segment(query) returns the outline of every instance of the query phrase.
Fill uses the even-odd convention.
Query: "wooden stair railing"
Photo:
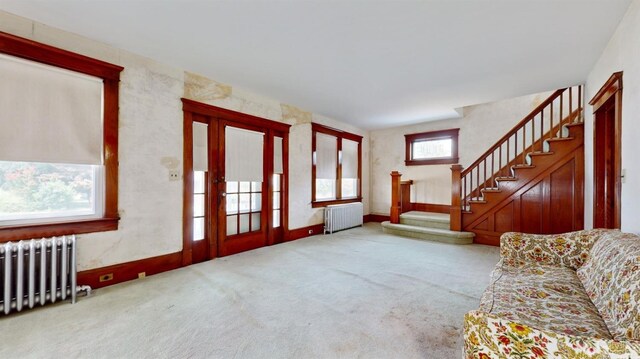
[[[450,228],[456,231],[462,231],[462,214],[469,209],[469,203],[473,201],[481,201],[483,192],[497,189],[499,180],[513,179],[512,168],[529,167],[527,160],[527,154],[538,154],[546,152],[544,146],[546,141],[556,138],[564,138],[563,127],[569,123],[583,122],[583,85],[560,89],[554,92],[544,101],[526,116],[466,169],[459,165],[452,166],[452,202]],[[576,91],[578,96],[573,96]]]
[[[391,171],[391,197],[390,220],[391,223],[400,223],[400,214],[411,210],[410,195],[410,186],[413,184],[413,180],[401,181],[401,173],[397,171]]]

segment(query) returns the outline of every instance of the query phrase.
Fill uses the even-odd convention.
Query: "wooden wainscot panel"
[[[514,230],[514,203],[515,202],[511,201],[500,209],[495,213],[494,226],[493,230],[496,232],[509,232]]]
[[[451,205],[442,204],[422,203],[412,202],[411,205],[411,209],[417,211],[431,212],[438,213],[442,213],[449,214],[451,209]]]
[[[368,214],[370,215],[365,215],[363,219],[364,219],[364,223],[375,222],[379,223],[390,220],[390,216],[386,215],[374,214]]]
[[[138,277],[152,275],[175,269],[180,268],[182,264],[182,252],[168,254],[110,266],[78,272],[78,285],[89,285],[94,289],[140,278]]]
[[[316,235],[323,234],[324,226],[323,224],[314,225],[301,228],[288,230],[285,236],[285,241],[291,241],[311,236]]]

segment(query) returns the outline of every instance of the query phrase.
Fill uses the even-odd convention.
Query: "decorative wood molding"
[[[291,241],[311,236],[316,235],[323,234],[324,228],[324,224],[319,224],[315,225],[309,226],[306,227],[288,230],[285,236],[285,241]]]
[[[146,277],[152,275],[179,268],[182,266],[182,252],[168,254],[109,266],[79,272],[77,281],[79,285],[89,285],[94,289],[112,285],[139,278],[139,273],[144,273]],[[100,276],[111,275],[111,280],[100,282]]]
[[[418,133],[405,135],[405,165],[409,166],[420,165],[454,164],[459,162],[458,149],[459,128],[455,129],[451,129]],[[412,159],[411,149],[413,142],[424,140],[436,140],[439,139],[452,139],[452,153],[451,157],[444,158],[424,159]]]
[[[313,208],[323,207],[334,204],[343,204],[356,202],[360,202],[362,198],[362,136],[316,123],[312,123],[312,136],[311,141],[312,147],[311,190],[312,195],[311,202]],[[336,199],[325,201],[316,201],[316,165],[313,156],[316,151],[316,133],[321,133],[336,137],[337,141],[336,164]],[[351,198],[343,199],[341,191],[342,189],[341,183],[342,179],[342,165],[340,162],[339,154],[342,149],[342,142],[344,139],[353,141],[358,143],[358,164],[357,173],[358,179],[357,198]]]
[[[594,113],[612,96],[617,92],[623,90],[623,85],[622,80],[623,72],[621,71],[612,74],[602,87],[590,101],[589,105],[593,106],[593,111]]]
[[[449,214],[452,207],[451,205],[442,204],[422,203],[412,202],[411,205],[412,210],[418,211]]]
[[[374,214],[368,214],[363,217],[364,223],[376,222],[378,223],[386,221],[390,221],[390,216],[386,215]]]
[[[58,48],[9,34],[4,32],[0,32],[0,53],[9,55],[93,76],[103,79],[103,149],[105,180],[104,207],[104,215],[101,219],[23,225],[15,226],[0,226],[0,242],[41,237],[47,237],[68,234],[76,234],[105,231],[117,230],[119,217],[118,208],[118,142],[119,126],[118,122],[119,106],[119,84],[120,74],[124,69],[123,67]]]
[[[593,176],[593,222],[594,226],[621,229],[622,159],[622,129],[623,71],[613,73],[589,103],[593,108]],[[606,126],[608,111],[613,111],[613,118],[608,120],[613,121],[613,133],[608,133]],[[614,179],[613,193],[605,189],[604,183],[608,175]],[[611,197],[613,201],[612,208],[604,203]],[[613,220],[606,223],[605,219],[612,216]],[[614,174],[607,174],[607,167]],[[606,138],[607,134],[613,138]],[[606,104],[608,105],[602,108]]]

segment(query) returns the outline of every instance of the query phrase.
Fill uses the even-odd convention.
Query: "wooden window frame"
[[[409,166],[422,165],[456,164],[459,162],[458,148],[459,134],[459,128],[451,129],[410,134],[405,135],[405,165]],[[443,158],[425,159],[420,159],[414,160],[411,153],[412,145],[415,142],[429,140],[437,140],[440,139],[452,139],[452,156]]]
[[[103,151],[105,179],[104,212],[103,217],[98,219],[63,221],[48,223],[43,223],[0,226],[0,243],[9,241],[43,237],[117,230],[119,218],[118,209],[118,131],[119,89],[120,73],[125,68],[68,51],[9,34],[4,32],[0,32],[0,53],[17,57],[77,72],[97,77],[103,79]]]
[[[312,208],[324,207],[328,205],[358,202],[362,202],[362,136],[315,123],[312,123]],[[316,165],[313,161],[313,155],[316,151],[316,133],[326,134],[337,138],[337,146],[336,157],[337,161],[336,176],[336,199],[324,200],[316,200]],[[339,160],[339,154],[342,149],[342,142],[344,139],[353,141],[358,143],[358,181],[357,196],[352,198],[342,199],[341,191],[342,179],[342,165]]]

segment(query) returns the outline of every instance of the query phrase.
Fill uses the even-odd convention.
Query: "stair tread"
[[[410,211],[404,213],[400,215],[400,218],[429,221],[431,222],[450,223],[450,214],[430,212],[414,211]]]
[[[571,123],[563,125],[567,127],[583,126],[585,124],[582,122],[573,122]]]
[[[502,190],[498,188],[484,188],[480,191],[487,193],[498,193],[502,192]]]
[[[568,141],[570,141],[574,139],[574,137],[556,137],[548,139],[545,141],[551,142]]]
[[[544,152],[538,151],[534,151],[536,152],[531,152],[527,155],[534,156],[543,156],[552,155],[555,153],[552,151]]]
[[[511,167],[515,169],[522,168],[533,168],[537,167],[535,165],[521,164],[516,164],[518,165],[514,165]]]
[[[485,200],[469,200],[468,203],[478,203],[483,204],[488,202]]]
[[[434,234],[455,238],[471,238],[475,235],[470,232],[463,232],[453,231],[445,229],[432,228],[426,227],[416,226],[404,224],[394,224],[387,221],[381,223],[382,227],[393,228],[408,231],[423,233]]]
[[[518,179],[515,177],[496,177],[495,180],[498,181],[514,181]]]

